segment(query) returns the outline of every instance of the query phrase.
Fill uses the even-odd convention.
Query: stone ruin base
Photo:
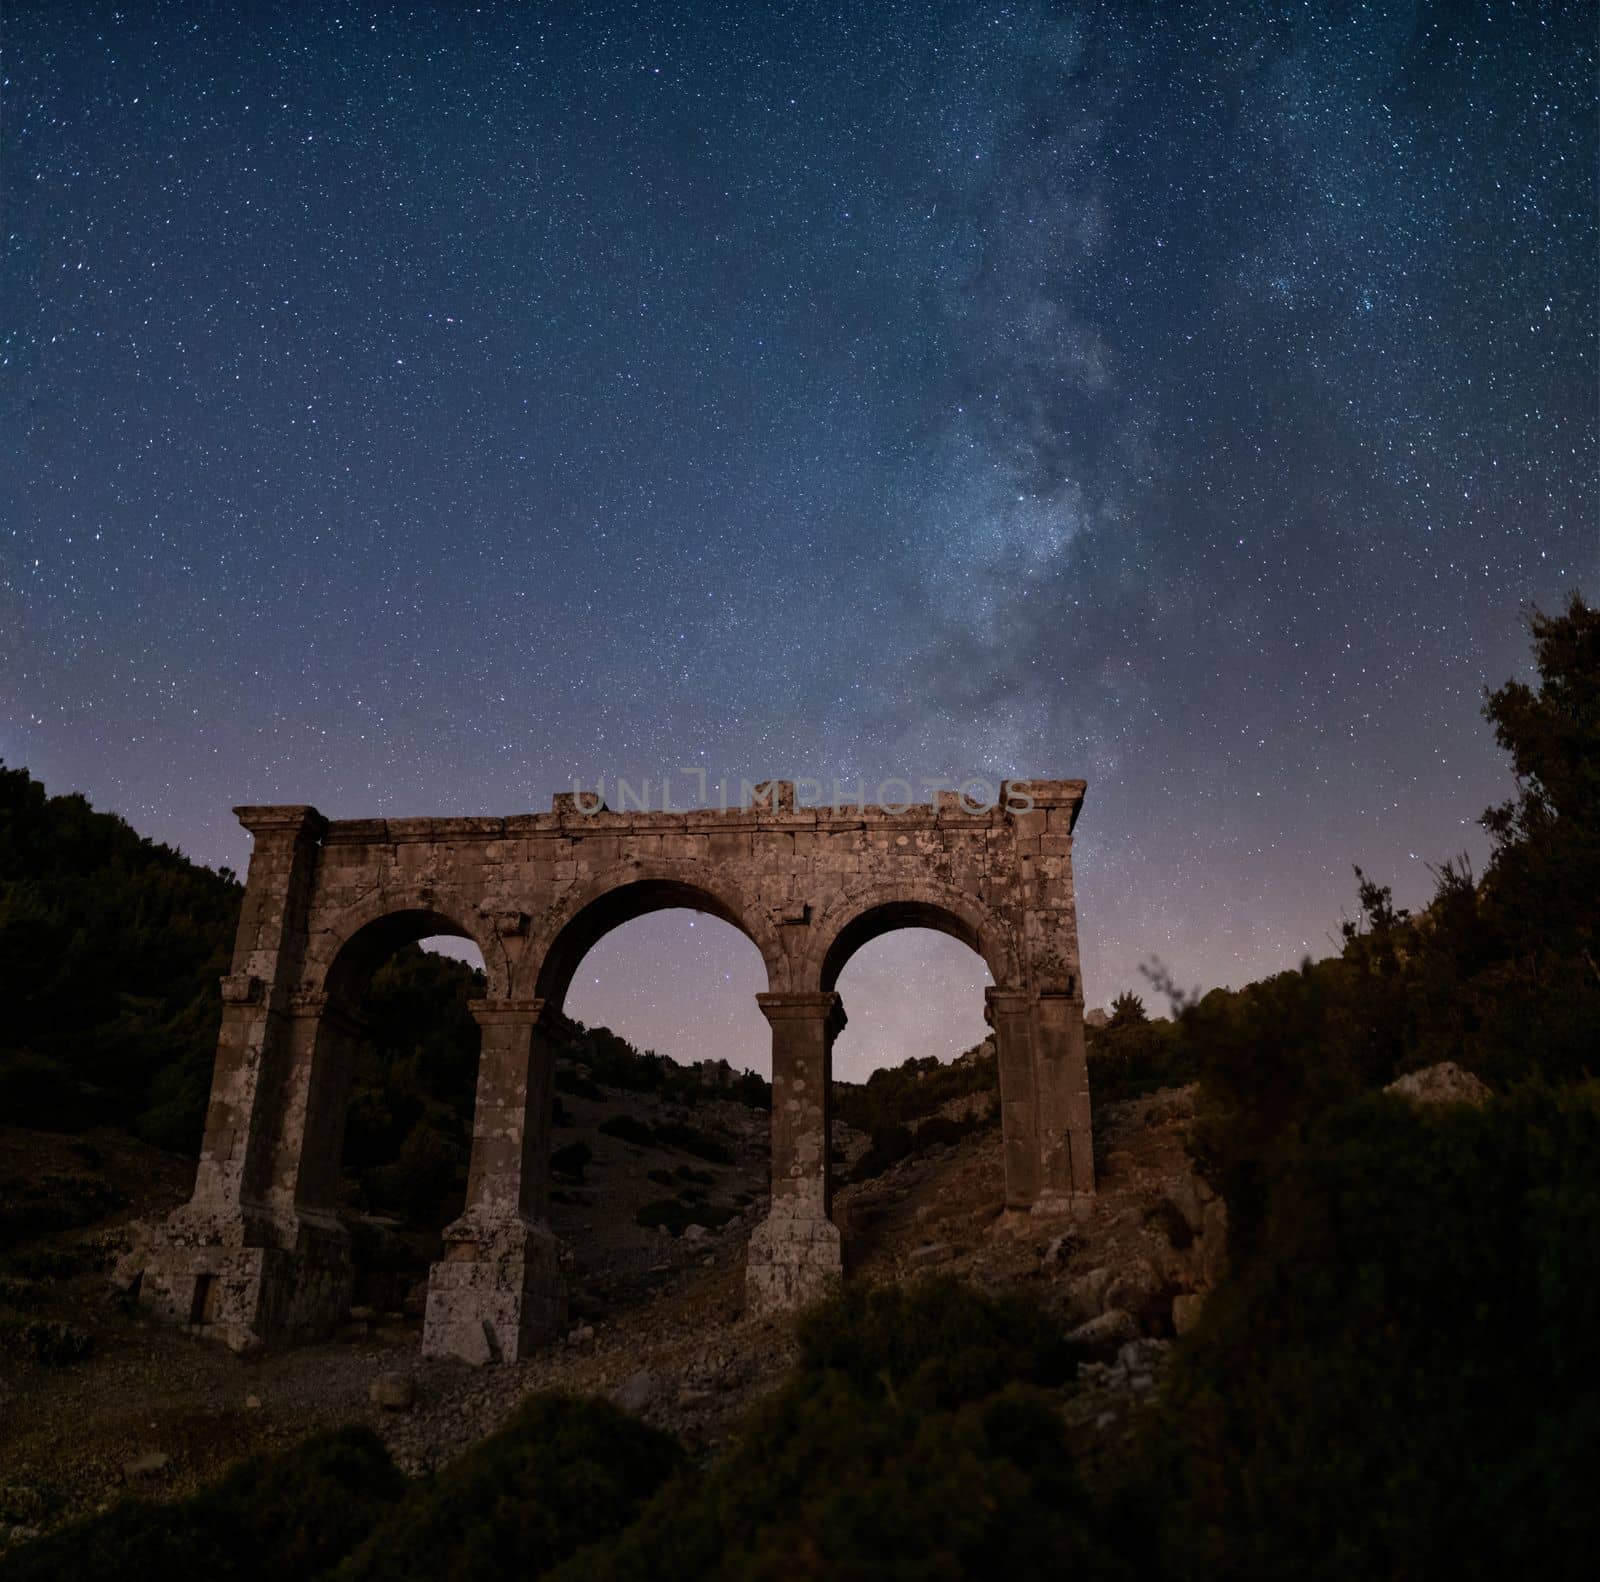
[[[294,1250],[278,1245],[245,1245],[246,1227],[232,1225],[194,1226],[174,1215],[161,1242],[150,1253],[139,1281],[139,1302],[150,1311],[181,1324],[202,1338],[221,1340],[236,1352],[311,1340],[324,1336],[347,1320],[354,1285],[347,1236],[341,1227],[300,1227]]]
[[[567,1288],[560,1271],[560,1245],[547,1227],[516,1220],[509,1225],[484,1227],[463,1220],[445,1231],[447,1247],[444,1259],[431,1265],[421,1354],[426,1356],[453,1357],[475,1364],[521,1360],[563,1332],[567,1322]]]
[[[841,1232],[828,1218],[771,1214],[750,1236],[747,1252],[746,1311],[755,1317],[802,1307],[822,1299],[836,1290],[842,1276]]]

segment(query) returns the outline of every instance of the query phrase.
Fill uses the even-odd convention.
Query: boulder
[[[147,1262],[158,1236],[157,1227],[145,1221],[134,1220],[122,1229],[128,1246],[117,1258],[108,1281],[114,1290],[125,1294],[134,1292],[139,1285]]]
[[[161,1452],[152,1452],[124,1464],[123,1471],[125,1480],[130,1483],[161,1476],[170,1463],[170,1456]]]
[[[928,1267],[948,1261],[953,1255],[953,1250],[949,1244],[940,1242],[924,1244],[912,1250],[905,1259],[908,1268],[919,1268]]]
[[[659,1394],[660,1386],[656,1376],[648,1370],[639,1370],[627,1379],[613,1394],[611,1398],[614,1404],[624,1411],[636,1414],[648,1408]]]
[[[412,1375],[399,1371],[385,1371],[378,1374],[370,1386],[369,1395],[372,1404],[389,1411],[408,1411],[416,1402],[416,1385]]]
[[[1066,1342],[1078,1353],[1092,1360],[1108,1361],[1115,1357],[1122,1344],[1141,1337],[1141,1327],[1133,1315],[1119,1308],[1112,1308],[1067,1332]]]
[[[1121,1308],[1137,1313],[1164,1286],[1163,1276],[1148,1259],[1137,1259],[1116,1274],[1105,1290],[1104,1303],[1105,1308]]]
[[[1481,1106],[1492,1097],[1491,1090],[1476,1076],[1449,1060],[1401,1076],[1384,1089],[1419,1104],[1460,1103]]]
[[[1197,1322],[1204,1303],[1204,1297],[1197,1293],[1183,1293],[1173,1297],[1172,1310],[1172,1321],[1174,1332],[1180,1336],[1189,1332]]]

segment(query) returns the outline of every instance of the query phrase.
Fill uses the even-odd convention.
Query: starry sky
[[[1082,776],[1091,782],[1075,851],[1087,997],[1103,1004],[1157,955],[1187,984],[1238,984],[1329,950],[1359,862],[1413,904],[1430,892],[1426,863],[1485,846],[1474,819],[1508,784],[1480,712],[1483,685],[1527,672],[1526,608],[1598,586],[1595,14],[1589,5],[739,3],[304,5],[9,0],[0,60],[0,756],[210,863],[245,864],[233,803],[309,800],[332,817],[538,811],[556,789],[701,765],[711,777]],[[724,923],[676,911],[632,922],[595,947],[567,1007],[665,1052],[766,1068],[755,949]],[[957,942],[914,931],[873,943],[846,969],[842,1075],[980,1038],[983,965]]]

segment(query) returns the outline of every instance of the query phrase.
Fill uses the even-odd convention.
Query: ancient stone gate
[[[1007,1206],[1042,1213],[1066,1211],[1095,1189],[1071,852],[1084,781],[1009,781],[996,805],[975,811],[954,792],[906,809],[796,807],[793,782],[765,782],[751,808],[670,813],[585,811],[575,795],[556,796],[551,813],[518,817],[328,821],[307,805],[237,808],[255,839],[230,975],[222,980],[223,1019],[194,1197],[170,1218],[143,1276],[142,1301],[239,1348],[313,1337],[345,1319],[353,1286],[348,1233],[335,1210],[344,1115],[361,1028],[356,1009],[371,973],[399,946],[438,934],[474,940],[486,964],[487,995],[473,1004],[481,1045],[467,1203],[430,1275],[423,1346],[426,1354],[518,1358],[565,1324],[565,1293],[546,1209],[554,1048],[552,1023],[582,956],[610,929],[651,910],[688,906],[727,920],[757,945],[768,977],[758,1001],[772,1028],[772,1193],[769,1215],[750,1238],[746,1293],[755,1311],[798,1305],[822,1293],[841,1270],[840,1235],[831,1219],[829,1108],[832,1044],[845,1019],[835,982],[853,952],[896,927],[931,927],[961,938],[983,957],[993,978],[986,1011],[997,1042]]]

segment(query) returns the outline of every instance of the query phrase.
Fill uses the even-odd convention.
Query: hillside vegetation
[[[1600,1433],[1600,1086],[1595,1073],[1600,984],[1595,935],[1600,884],[1600,616],[1576,597],[1561,614],[1532,621],[1539,685],[1509,684],[1488,696],[1485,712],[1518,775],[1518,795],[1484,815],[1494,849],[1481,879],[1458,860],[1440,865],[1434,902],[1410,918],[1365,874],[1338,955],[1233,992],[1186,996],[1152,969],[1175,1014],[1158,1024],[1130,996],[1094,1040],[1096,1078],[1129,1091],[1193,1077],[1201,1098],[1191,1146],[1229,1210],[1228,1268],[1193,1329],[1178,1341],[1157,1403],[1116,1453],[1088,1457],[1068,1426],[1086,1339],[1025,1293],[985,1293],[951,1281],[851,1289],[804,1317],[788,1382],[751,1411],[735,1438],[699,1464],[607,1405],[534,1395],[515,1420],[444,1469],[402,1489],[378,1443],[357,1434],[316,1440],[188,1500],[161,1507],[136,1501],[15,1551],[0,1576],[164,1575],[200,1563],[217,1579],[263,1575],[623,1578],[951,1578],[1069,1574],[1108,1578],[1555,1578],[1588,1574],[1600,1524],[1589,1484]],[[1485,1102],[1423,1105],[1388,1089],[1398,1076],[1448,1058],[1488,1085]],[[871,1125],[877,1097],[852,1099]],[[911,1089],[914,1072],[878,1086]]]

